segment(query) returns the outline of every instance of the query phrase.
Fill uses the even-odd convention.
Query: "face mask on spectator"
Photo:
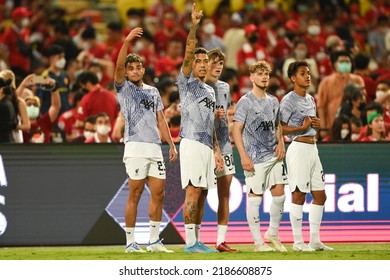
[[[377,90],[379,91],[376,91],[376,98],[382,97],[385,93],[385,92],[381,90]]]
[[[176,25],[174,21],[170,20],[164,20],[163,24],[165,28],[169,29],[173,29],[175,26]]]
[[[89,42],[85,41],[83,43],[82,41],[81,48],[84,50],[89,50],[91,46]]]
[[[128,27],[132,29],[140,26],[141,25],[141,21],[138,19],[129,19],[128,22]]]
[[[337,69],[339,73],[350,73],[352,68],[352,67],[351,63],[347,62],[341,62],[337,64]]]
[[[308,28],[308,32],[310,35],[314,35],[315,36],[320,34],[321,30],[320,26],[316,25],[310,25]]]
[[[203,26],[203,31],[207,34],[214,34],[215,32],[215,26],[214,24],[210,22]]]
[[[97,72],[96,75],[98,79],[99,83],[102,79],[102,75],[103,76],[102,72]]]
[[[144,49],[144,47],[145,47],[143,42],[139,40],[137,40],[134,46],[134,50],[137,52],[138,52]]]
[[[359,134],[353,133],[351,136],[351,140],[353,141],[357,141],[359,137]]]
[[[22,27],[27,27],[30,23],[30,22],[29,18],[23,18],[21,21],[21,22]]]
[[[55,66],[59,69],[64,69],[66,64],[66,59],[64,58],[62,58],[60,59],[55,62]]]
[[[86,140],[87,139],[91,137],[94,136],[94,132],[90,131],[84,131],[83,134]]]
[[[111,127],[104,125],[97,125],[97,128],[96,129],[98,133],[102,135],[106,135],[111,131]]]
[[[32,119],[36,119],[39,115],[39,107],[38,107],[31,105],[29,106],[27,106],[27,113],[29,118]]]
[[[306,58],[307,52],[306,50],[298,49],[296,51],[295,49],[295,54],[296,56],[299,60],[302,59]]]
[[[341,139],[345,139],[349,133],[349,130],[347,129],[341,129],[341,134],[340,132]]]

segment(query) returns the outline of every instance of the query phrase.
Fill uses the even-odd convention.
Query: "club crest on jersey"
[[[214,111],[215,106],[215,102],[211,99],[210,99],[207,97],[203,98],[200,102],[199,100],[199,103],[204,103],[204,106],[208,108],[208,109],[212,109]]]
[[[255,131],[259,130],[260,129],[264,131],[274,130],[274,126],[273,121],[261,121],[260,125],[257,127]]]
[[[155,104],[154,101],[150,101],[146,99],[142,99],[140,103],[141,104],[146,108],[144,109],[151,110],[149,109],[154,108]]]

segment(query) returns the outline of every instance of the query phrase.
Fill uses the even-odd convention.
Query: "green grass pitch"
[[[288,252],[273,252],[253,253],[253,245],[248,244],[242,245],[231,245],[240,251],[236,253],[193,254],[184,253],[184,245],[173,245],[165,244],[168,249],[174,250],[174,253],[134,253],[128,254],[124,253],[124,246],[81,246],[75,247],[71,246],[55,247],[6,247],[0,248],[0,260],[257,260],[255,259],[264,260],[390,260],[390,243],[338,243],[334,244],[327,244],[336,250],[328,252],[293,252],[291,243],[286,245]]]

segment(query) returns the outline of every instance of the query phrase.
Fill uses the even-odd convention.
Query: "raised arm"
[[[197,41],[196,36],[196,31],[198,27],[200,21],[203,15],[202,10],[199,12],[196,11],[196,4],[194,3],[192,7],[191,20],[192,18],[192,25],[189,32],[187,39],[185,53],[182,69],[183,72],[186,76],[190,74],[193,60],[194,60],[194,53]]]
[[[139,27],[137,27],[132,30],[125,39],[123,44],[119,52],[116,64],[114,76],[115,82],[118,84],[122,84],[125,79],[125,64],[126,60],[127,52],[130,42],[134,40],[137,37],[141,37],[143,33],[143,29]]]

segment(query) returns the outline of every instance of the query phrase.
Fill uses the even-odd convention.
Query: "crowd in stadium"
[[[54,5],[56,1],[18,1],[0,0],[0,142],[33,143],[103,143],[123,141],[123,119],[119,111],[113,77],[118,53],[125,37],[135,27],[143,27],[143,36],[136,40],[128,51],[140,54],[144,60],[145,73],[144,82],[158,88],[163,102],[165,115],[175,142],[180,142],[180,103],[176,80],[182,64],[188,31],[191,21],[191,0],[181,12],[166,1],[159,1],[147,9],[131,8],[126,11],[126,19],[112,18],[107,22],[93,16],[84,16],[79,12],[71,14],[64,8]],[[286,74],[288,65],[295,60],[306,60],[310,65],[312,86],[310,92],[316,100],[321,127],[317,137],[320,142],[390,141],[390,2],[385,0],[371,1],[348,0],[330,1],[284,1],[283,7],[279,6],[280,1],[264,1],[260,8],[255,1],[245,0],[242,9],[231,11],[230,1],[221,1],[213,14],[204,16],[198,29],[198,45],[208,49],[219,48],[226,54],[226,60],[221,79],[230,85],[232,104],[228,111],[228,121],[231,126],[236,103],[251,87],[248,66],[258,60],[266,60],[272,67],[268,92],[280,99],[293,88]],[[16,118],[12,134],[5,131]]]

